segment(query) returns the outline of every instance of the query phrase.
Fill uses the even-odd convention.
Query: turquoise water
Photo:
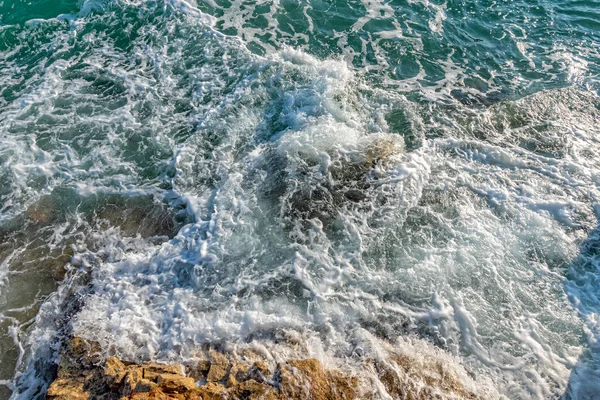
[[[600,398],[600,272],[597,231],[600,203],[600,1],[201,1],[5,1],[0,2],[0,359],[0,398],[42,398],[55,370],[60,342],[74,334],[98,341],[106,352],[126,359],[190,362],[199,348],[208,343],[231,349],[255,345],[275,360],[291,354],[314,357],[364,380],[363,397],[388,398],[369,362],[375,360],[398,370],[393,354],[404,354],[422,363],[436,360],[480,396],[488,398]],[[417,387],[427,381],[419,374],[405,378]],[[294,337],[295,349],[282,345],[282,337]]]

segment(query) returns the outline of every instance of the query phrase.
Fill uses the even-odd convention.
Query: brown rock
[[[242,362],[238,363],[234,362],[231,367],[229,373],[230,376],[234,377],[236,381],[243,381],[249,379],[248,376],[250,368],[251,370],[251,365],[247,363]]]
[[[105,363],[104,370],[104,374],[107,383],[112,389],[117,390],[121,384],[127,372],[126,366],[119,360],[115,357],[109,357]]]
[[[303,400],[309,399],[316,400],[354,399],[356,396],[356,388],[358,381],[356,377],[347,377],[343,375],[338,371],[326,371],[317,359],[306,359],[304,360],[293,360],[279,367],[280,391],[284,398]]]
[[[151,372],[159,374],[163,373],[176,374],[182,374],[182,366],[175,364],[166,364],[151,362],[149,362],[142,365],[146,373]]]
[[[137,382],[133,392],[137,393],[150,392],[151,392],[153,388],[159,386],[154,382],[143,378]]]
[[[100,349],[98,345],[78,338],[74,339],[65,345],[63,361],[59,367],[59,376],[48,389],[47,400],[80,400],[97,399],[110,400],[114,399],[129,400],[272,400],[282,399],[289,400],[321,400],[354,399],[356,395],[357,378],[344,376],[338,371],[326,370],[317,359],[294,360],[279,364],[275,376],[266,362],[254,359],[254,364],[232,362],[224,355],[215,351],[210,352],[210,363],[201,363],[195,370],[206,375],[207,383],[197,388],[194,378],[185,376],[183,366],[150,362],[142,364],[125,363],[114,357],[110,357],[104,362],[99,362]],[[382,380],[395,384],[397,382],[388,370],[380,369]],[[447,379],[442,384],[451,389],[456,382]]]
[[[214,383],[207,383],[196,390],[192,391],[188,394],[188,400],[223,400],[228,399],[229,396],[224,386],[220,384]]]
[[[246,373],[243,380],[247,380],[251,379],[260,382],[265,382],[272,381],[271,377],[272,373],[267,363],[263,361],[257,361],[253,363],[253,364]]]
[[[232,390],[231,394],[234,399],[263,400],[276,400],[284,397],[280,397],[277,390],[271,386],[267,384],[258,382],[254,380],[248,380],[239,384]]]
[[[143,378],[143,369],[137,366],[130,366],[125,376],[124,377],[120,386],[120,393],[124,396],[128,396],[133,393],[137,385]]]
[[[165,373],[158,376],[157,383],[162,391],[169,393],[184,393],[190,390],[195,389],[195,382],[193,378],[185,377],[180,375],[170,374]]]
[[[438,361],[430,364],[417,361],[407,356],[397,354],[390,357],[388,363],[376,363],[380,381],[383,383],[388,393],[394,398],[403,398],[414,400],[428,400],[434,398],[440,398],[440,393],[442,393],[444,398],[448,397],[466,399],[477,399],[479,396],[467,390],[458,379],[450,371],[445,371],[443,365]]]
[[[61,352],[61,359],[57,378],[50,386],[47,391],[46,398],[60,400],[74,399],[75,400],[86,399],[90,398],[87,387],[97,385],[95,370],[100,362],[100,348],[98,344],[94,342],[87,341],[81,338],[76,337],[71,340],[66,342]]]
[[[46,396],[46,400],[89,400],[89,394],[84,391],[84,382],[82,381],[66,379],[57,379],[49,386]]]
[[[177,365],[162,364],[150,362],[143,365],[143,377],[152,381],[156,381],[161,374],[165,374],[182,375],[182,370],[181,366]]]
[[[233,374],[231,373],[230,372],[227,376],[225,384],[226,387],[229,388],[236,386],[238,384],[237,380]]]
[[[215,351],[210,352],[211,361],[211,365],[206,378],[207,382],[218,382],[225,378],[229,368],[229,362],[227,358],[222,354]]]
[[[135,392],[126,398],[121,399],[123,400],[125,399],[128,400],[185,400],[185,397],[181,396],[174,395],[170,395],[165,393],[155,386],[148,392]]]
[[[101,349],[98,343],[78,337],[74,337],[66,343],[61,356],[61,370],[75,370],[81,372],[84,370],[93,369],[101,363],[102,358]]]
[[[198,377],[206,378],[210,369],[212,363],[208,360],[201,360],[198,364],[196,369]]]
[[[256,370],[265,376],[271,375],[272,373],[267,363],[263,361],[258,361],[254,363],[253,366]]]

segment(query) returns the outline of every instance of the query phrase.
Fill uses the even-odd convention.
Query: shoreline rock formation
[[[477,388],[439,360],[425,358],[419,359],[397,353],[390,353],[386,360],[364,359],[365,376],[350,375],[334,369],[328,369],[316,358],[291,358],[275,364],[249,348],[236,356],[211,348],[198,355],[198,362],[184,365],[152,362],[138,363],[121,360],[113,356],[107,358],[98,343],[75,337],[63,343],[57,375],[47,390],[46,400],[243,400],[299,400],[408,399],[412,400],[501,398],[498,394],[483,387]]]
[[[111,356],[103,361],[98,344],[76,337],[66,343],[62,353],[57,377],[47,390],[46,400],[55,400],[129,399],[142,400],[203,400],[248,399],[252,400],[301,399],[327,400],[344,399],[350,400],[357,397],[358,378],[345,375],[335,370],[328,370],[316,359],[289,360],[278,364],[273,371],[264,361],[247,362],[231,360],[223,354],[211,349],[209,360],[201,360],[195,367],[149,362],[141,364],[130,363]]]

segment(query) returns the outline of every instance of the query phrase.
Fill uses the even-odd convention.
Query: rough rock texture
[[[100,358],[99,345],[74,337],[63,350],[57,377],[47,391],[47,400],[127,399],[146,400],[154,399],[205,400],[247,399],[253,400],[300,399],[316,400],[353,399],[357,397],[358,378],[346,376],[338,371],[326,370],[317,359],[292,360],[278,364],[273,372],[265,361],[237,362],[216,351],[210,351],[208,360],[203,360],[194,368],[188,367],[188,374],[184,370],[183,366],[153,363],[136,364],[124,362],[114,357],[110,357],[104,361]]]
[[[115,357],[103,358],[99,344],[76,337],[66,343],[62,351],[57,377],[48,389],[46,399],[51,400],[120,400],[129,399],[144,400],[157,399],[172,400],[235,400],[239,399],[260,400],[349,400],[354,399],[377,400],[385,398],[416,400],[441,399],[476,399],[486,397],[473,391],[472,385],[465,386],[465,378],[452,369],[452,365],[437,358],[423,355],[416,357],[391,351],[386,358],[378,360],[364,359],[365,374],[362,378],[346,375],[336,370],[327,370],[317,359],[291,359],[284,362],[269,364],[265,358],[251,349],[247,349],[237,356],[227,355],[211,349],[196,355],[201,361],[186,366],[151,362],[140,364],[122,361]]]
[[[379,379],[386,389],[387,393],[395,399],[421,400],[438,399],[477,399],[481,397],[466,388],[455,375],[449,373],[439,361],[424,362],[399,354],[394,354],[385,363],[379,362],[374,363]]]
[[[352,399],[356,396],[355,389],[358,383],[358,379],[354,377],[348,377],[343,375],[337,371],[326,371],[317,359],[306,359],[304,360],[294,360],[290,361],[284,365],[279,364],[278,369],[280,374],[281,392],[284,398],[295,399],[326,399],[330,400],[339,399]],[[313,393],[319,394],[315,397]]]

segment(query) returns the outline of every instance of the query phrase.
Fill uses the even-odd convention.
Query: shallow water
[[[73,333],[100,342],[106,351],[129,360],[191,361],[201,345],[260,346],[273,360],[290,353],[280,338],[300,343],[301,355],[316,356],[331,366],[375,382],[377,374],[363,367],[367,359],[393,364],[393,354],[405,354],[426,364],[432,359],[455,371],[465,386],[488,398],[592,398],[599,396],[600,280],[597,245],[600,190],[600,3],[551,1],[300,1],[109,1],[27,3],[4,0],[0,5],[0,285],[0,398],[41,398],[54,372],[60,342]],[[376,383],[375,398],[391,398]]]

